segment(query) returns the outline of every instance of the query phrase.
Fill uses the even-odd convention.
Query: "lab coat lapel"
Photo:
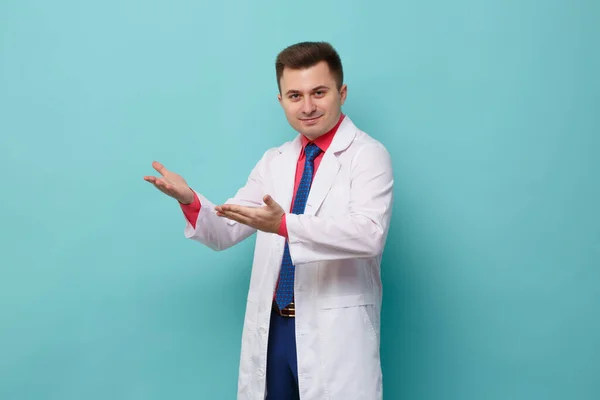
[[[326,150],[318,169],[314,177],[310,190],[304,214],[310,215],[314,215],[324,200],[338,173],[340,168],[340,164],[335,154]]]
[[[337,131],[330,146],[323,156],[323,157],[313,180],[304,214],[311,215],[315,215],[333,184],[340,169],[341,165],[338,159],[339,153],[347,148],[354,138],[356,132],[356,128],[349,118],[346,116]]]
[[[356,127],[347,115],[340,125],[329,148],[324,154],[313,180],[304,214],[315,215],[333,184],[341,166],[338,159],[339,153],[346,149],[354,139],[356,132]],[[271,168],[274,178],[274,199],[286,212],[290,212],[294,188],[294,184],[297,162],[302,146],[299,134],[294,140],[279,147],[280,154],[272,161]]]

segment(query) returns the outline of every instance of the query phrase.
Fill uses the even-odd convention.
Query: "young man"
[[[341,110],[347,95],[340,58],[329,43],[304,42],[285,48],[277,57],[276,73],[279,90],[278,98],[289,123],[300,135],[278,147],[267,150],[251,172],[247,184],[223,205],[217,206],[188,186],[183,178],[156,162],[152,164],[162,177],[144,177],[160,190],[179,201],[186,217],[185,237],[198,241],[216,250],[225,250],[258,231],[243,329],[237,399],[369,400],[382,398],[382,375],[380,365],[380,313],[382,294],[380,263],[389,227],[392,208],[393,176],[389,154],[383,145],[355,126]]]

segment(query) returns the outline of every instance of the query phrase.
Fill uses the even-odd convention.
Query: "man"
[[[243,330],[238,385],[238,399],[366,400],[382,398],[382,377],[379,352],[382,287],[380,276],[380,264],[391,218],[393,181],[390,157],[383,145],[356,127],[341,110],[347,95],[340,58],[329,43],[304,42],[285,48],[277,57],[276,73],[279,90],[278,98],[289,123],[300,135],[278,147],[267,150],[251,172],[245,186],[223,205],[217,206],[188,186],[183,178],[156,162],[152,164],[162,177],[144,177],[160,190],[178,200],[186,217],[185,237],[198,241],[215,250],[225,250],[258,231]]]

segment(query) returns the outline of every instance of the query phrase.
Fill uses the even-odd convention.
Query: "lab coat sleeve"
[[[184,229],[184,237],[197,241],[216,251],[225,250],[242,241],[252,235],[256,229],[229,219],[222,217],[216,216],[215,204],[198,192],[195,192],[200,201],[201,207],[196,221],[195,226],[186,219],[186,225]],[[224,204],[234,204],[255,207],[264,206],[263,200],[264,194],[264,181],[267,152],[250,173],[245,186],[239,189],[233,198],[228,199]]]
[[[351,168],[351,184],[349,200],[349,214],[338,216],[320,216],[287,214],[286,219],[290,254],[294,264],[354,258],[366,258],[377,257],[383,253],[391,217],[393,197],[393,175],[390,155],[383,145],[377,143],[365,146],[354,157]]]

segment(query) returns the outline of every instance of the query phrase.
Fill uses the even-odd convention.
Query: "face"
[[[278,97],[290,125],[297,131],[306,136],[309,140],[314,140],[334,127],[338,122],[341,112],[341,107],[345,101],[347,93],[346,84],[339,90],[326,62],[322,62],[314,66],[306,69],[293,69],[285,68],[280,81],[281,92]]]

